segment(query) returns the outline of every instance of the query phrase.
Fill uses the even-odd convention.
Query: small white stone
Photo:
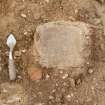
[[[68,76],[68,74],[64,74],[62,78],[62,79],[66,79]]]
[[[24,35],[27,35],[28,32],[26,32],[28,31],[24,32]]]
[[[22,12],[21,17],[26,18],[27,17],[25,13],[24,15]]]
[[[46,78],[46,79],[50,79],[48,78],[50,77],[47,73]]]
[[[91,89],[94,90],[94,88],[95,87],[91,86]]]
[[[78,9],[75,9],[75,14],[79,13],[78,12]]]
[[[75,80],[71,78],[70,81],[71,87],[75,87]]]
[[[49,99],[54,99],[54,97],[53,96],[49,96]]]
[[[67,98],[71,98],[71,95],[67,95]]]
[[[75,96],[73,95],[75,94],[71,93],[71,97]]]
[[[52,89],[52,93],[56,92],[55,88],[53,91]]]
[[[56,87],[58,87],[58,83],[56,83]]]
[[[9,92],[4,88],[3,91],[5,93]]]
[[[24,49],[20,52],[25,53],[27,51]]]
[[[90,39],[90,37],[88,36],[86,36],[86,39]]]
[[[87,62],[86,64],[89,65],[91,63]]]
[[[67,100],[70,101],[72,97],[69,93],[66,97]]]
[[[74,95],[72,92],[70,95],[69,93],[66,97],[69,102],[71,99]]]
[[[18,79],[22,79],[22,76],[18,75],[18,77],[17,75]]]
[[[58,71],[61,73],[59,74],[63,74],[63,71],[62,70]]]
[[[94,72],[93,69],[89,69],[88,72],[90,74],[92,74]]]

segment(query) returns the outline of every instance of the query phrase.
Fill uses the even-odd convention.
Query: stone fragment
[[[64,74],[62,77],[62,79],[66,79],[68,76],[68,74]]]
[[[75,86],[75,80],[72,78],[70,78],[70,84],[73,89]]]
[[[28,68],[28,73],[30,77],[31,80],[33,81],[40,80],[42,77],[42,70],[41,69],[34,66],[32,66]]]
[[[63,21],[59,21],[55,22],[52,22],[46,23],[42,25],[39,25],[36,29],[36,33],[34,39],[34,49],[38,50],[37,51],[39,56],[39,61],[38,59],[39,64],[43,67],[50,68],[67,69],[71,67],[83,67],[84,63],[86,63],[91,53],[91,51],[90,47],[92,43],[91,42],[91,38],[92,32],[91,25],[87,24],[83,22],[79,22]]]
[[[88,71],[89,74],[91,74],[95,71],[94,70],[90,68]]]
[[[21,17],[26,18],[27,17],[25,13],[24,15],[22,12]]]

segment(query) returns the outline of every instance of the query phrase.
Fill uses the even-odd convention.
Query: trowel
[[[16,78],[16,70],[13,58],[13,57],[12,53],[13,55],[13,50],[16,44],[16,40],[13,34],[10,34],[7,39],[7,45],[9,48],[9,62],[8,66],[9,70],[9,76],[10,80],[15,80]]]

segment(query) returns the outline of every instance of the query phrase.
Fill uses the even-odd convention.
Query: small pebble
[[[70,98],[71,98],[71,95],[68,95],[65,97]]]
[[[27,35],[28,33],[29,32],[24,32],[24,35]]]
[[[101,23],[101,19],[95,18],[94,20],[96,25]]]
[[[65,97],[70,98],[74,96],[74,94],[72,93],[70,94],[69,94]]]
[[[4,88],[2,91],[5,93],[9,92]]]
[[[55,98],[53,96],[49,96],[50,101],[51,100]]]
[[[63,74],[63,71],[62,70],[58,71],[61,73],[59,74]]]
[[[26,18],[27,17],[25,13],[24,15],[22,12],[21,17]]]
[[[77,85],[80,85],[81,83],[81,79],[79,78],[76,82]]]
[[[54,89],[53,88],[52,93],[55,93],[57,91]]]
[[[50,77],[47,73],[46,78],[46,79],[50,79],[48,78]]]
[[[89,65],[91,63],[87,62],[86,64]]]
[[[66,97],[67,101],[71,101],[71,97],[72,97],[69,93]]]
[[[75,9],[75,14],[79,13],[78,12],[78,9]]]
[[[23,53],[27,52],[26,51],[26,49],[20,51]]]
[[[90,37],[88,36],[86,36],[86,39],[90,39]]]
[[[94,72],[93,69],[89,69],[88,72],[90,74],[92,74]]]
[[[22,76],[18,75],[17,77],[18,79],[22,79]]]
[[[70,83],[71,87],[75,87],[75,80],[71,78],[70,79]]]
[[[15,51],[15,54],[13,54],[17,57],[20,57],[21,55],[21,51]]]
[[[68,74],[64,74],[62,78],[62,79],[66,79],[68,76]]]
[[[57,84],[59,83],[54,84],[56,85],[56,87],[60,86]]]

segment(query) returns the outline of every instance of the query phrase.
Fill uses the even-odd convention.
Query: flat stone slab
[[[40,64],[44,67],[51,68],[66,69],[70,67],[79,67],[83,66],[90,53],[90,49],[87,47],[90,45],[91,41],[91,34],[92,34],[90,30],[91,30],[90,25],[83,22],[78,22],[62,21],[58,21],[56,22],[52,22],[46,23],[37,27],[35,37],[35,41],[34,45],[39,55],[39,60],[38,58],[39,64]]]

